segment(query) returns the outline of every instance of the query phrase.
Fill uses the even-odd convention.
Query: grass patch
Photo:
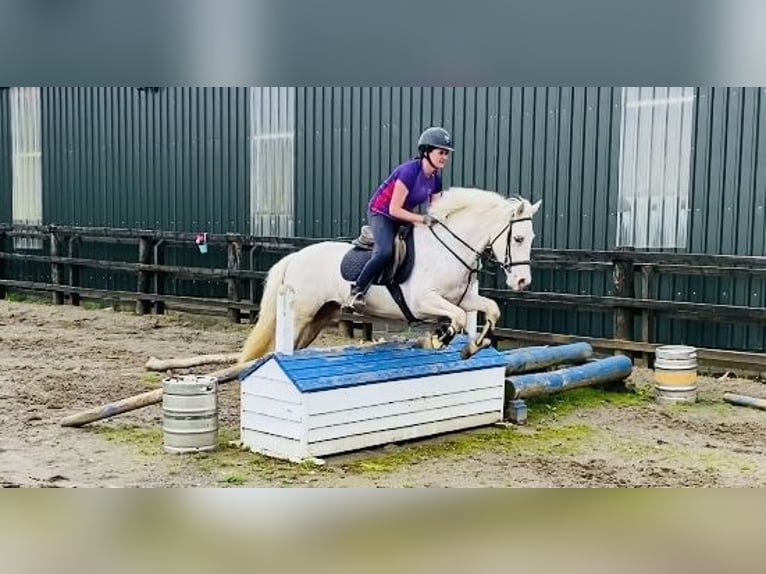
[[[246,484],[248,481],[247,477],[239,474],[232,474],[221,480],[220,482],[231,485],[240,486]]]
[[[150,386],[157,386],[163,379],[162,374],[154,372],[149,372],[142,375],[141,379],[141,383]]]
[[[579,410],[607,407],[623,407],[640,406],[652,401],[650,391],[638,390],[612,391],[598,389],[590,386],[561,393],[527,399],[528,413],[528,422],[534,424],[546,422],[548,417],[556,418],[565,416]]]
[[[596,429],[587,425],[573,425],[545,427],[532,432],[521,432],[515,428],[501,428],[493,427],[464,433],[440,440],[430,439],[428,443],[404,446],[392,451],[377,455],[367,456],[363,459],[341,465],[348,472],[359,474],[379,474],[393,472],[399,468],[432,459],[463,456],[475,452],[497,451],[507,453],[565,456],[572,456],[580,453],[585,443],[596,433]]]
[[[101,310],[112,306],[110,301],[90,300],[80,300],[80,307],[87,310]]]
[[[10,302],[21,302],[51,305],[52,303],[51,294],[47,293],[46,294],[12,291],[6,291],[6,300]]]
[[[238,438],[238,431],[234,429],[219,428],[219,446],[217,450],[192,455],[194,464],[199,471],[214,478],[220,483],[234,485],[246,484],[255,480],[266,480],[287,483],[294,483],[311,476],[335,472],[329,467],[317,465],[309,460],[297,464],[269,457],[242,449],[230,443]]]
[[[96,427],[96,432],[102,436],[107,441],[119,443],[129,443],[135,446],[140,454],[148,455],[159,454],[162,452],[163,440],[163,434],[162,429],[147,428],[131,426],[104,426],[102,427]]]
[[[244,450],[230,443],[237,438],[238,432],[234,429],[220,427],[218,450],[189,454],[185,456],[172,455],[177,462],[191,465],[217,482],[223,485],[239,486],[260,479],[293,483],[310,476],[315,476],[321,473],[334,473],[332,469],[317,465],[310,461],[296,464],[271,458]],[[104,426],[95,427],[95,431],[107,441],[133,445],[138,453],[146,455],[172,456],[164,454],[163,447],[164,438],[162,428],[155,429],[131,426]],[[178,474],[180,470],[174,469],[172,474]]]

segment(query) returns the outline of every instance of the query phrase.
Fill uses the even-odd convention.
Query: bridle
[[[448,245],[434,231],[433,226],[429,228],[434,236],[468,271],[468,279],[466,287],[458,302],[458,304],[462,301],[471,283],[474,274],[477,274],[481,268],[481,262],[485,252],[489,251],[489,260],[498,263],[505,272],[509,273],[514,266],[523,265],[528,265],[531,263],[529,259],[514,261],[511,255],[511,247],[513,224],[532,220],[531,216],[521,218],[511,219],[491,241],[485,247],[483,252],[479,252],[451,230],[444,222],[439,221],[435,222],[442,227],[460,243],[471,251],[476,257],[474,264],[468,264]],[[508,229],[504,261],[500,262],[494,255],[493,245],[506,231]]]

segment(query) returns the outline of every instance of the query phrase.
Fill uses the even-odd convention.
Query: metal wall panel
[[[370,194],[394,166],[416,155],[416,138],[428,125],[442,125],[451,132],[458,148],[444,174],[445,184],[488,188],[510,196],[517,193],[535,200],[543,198],[544,206],[538,234],[538,246],[607,248],[615,246],[615,198],[611,200],[609,190],[615,188],[618,124],[614,124],[614,107],[619,121],[620,89],[604,88],[415,88],[297,88],[296,165],[296,234],[315,237],[354,234],[362,222]],[[582,217],[569,207],[582,208]]]
[[[491,189],[507,195],[520,194],[533,200],[543,199],[543,208],[536,223],[537,247],[608,249],[615,246],[616,196],[620,92],[619,88],[416,88],[299,88],[297,92],[296,163],[296,234],[315,237],[348,236],[357,232],[365,214],[367,201],[377,185],[397,164],[415,155],[417,137],[427,125],[442,125],[452,133],[457,149],[444,173],[445,185],[474,186]],[[532,328],[586,331],[604,335],[610,326],[604,315],[563,311],[512,309],[503,310],[510,324]],[[595,293],[608,292],[605,276],[533,271],[537,289]],[[495,278],[485,274],[484,284],[494,284]]]
[[[132,88],[44,88],[42,96],[44,136],[43,167],[45,181],[44,208],[45,222],[66,225],[102,226],[214,232],[246,232],[250,230],[249,205],[248,98],[246,89],[214,88],[162,88],[157,91],[143,91]]]
[[[766,91],[762,88],[697,88],[691,175],[692,181],[691,212],[687,250],[696,253],[766,256],[766,110]],[[763,307],[766,303],[766,284],[763,280],[728,277],[678,277],[660,282],[659,295],[664,298],[710,303],[745,305]],[[656,335],[663,340],[683,341],[696,346],[757,350],[766,350],[766,327],[754,325],[748,327],[716,324],[703,329],[697,321],[659,321]]]
[[[483,187],[544,202],[536,224],[537,246],[555,248],[610,249],[617,245],[622,88],[334,88],[295,88],[294,191],[294,234],[317,237],[350,236],[359,230],[371,192],[395,165],[414,155],[417,136],[426,125],[441,124],[452,132],[458,147],[445,174],[445,184]],[[44,223],[209,231],[252,231],[259,207],[252,204],[251,158],[251,145],[250,96],[248,88],[214,89],[164,88],[155,93],[126,88],[43,88],[42,97]],[[686,244],[674,248],[691,252],[766,255],[766,113],[763,88],[695,89],[690,166],[690,211],[686,225]],[[662,298],[764,306],[764,282],[727,278],[680,277],[659,283]],[[505,323],[516,327],[597,336],[611,335],[610,314],[505,307]],[[764,327],[736,328],[679,321],[658,321],[658,338],[703,346],[765,349]],[[611,273],[550,272],[533,269],[534,289],[589,294],[610,294]],[[10,131],[6,90],[0,90],[0,198],[10,198]],[[275,182],[286,166],[284,154],[277,170],[272,163],[266,180]],[[9,200],[0,204],[0,218],[10,219]],[[273,184],[265,198],[275,202],[280,187]],[[483,284],[499,284],[500,279],[485,272]],[[672,165],[665,165],[665,178],[675,178]],[[274,119],[273,104],[264,118]],[[289,103],[277,107],[289,115]],[[679,179],[687,168],[678,164]]]
[[[159,229],[168,230],[246,233],[250,231],[249,126],[248,88],[166,88],[142,90],[126,87],[108,88],[44,88],[42,93],[43,131],[44,222],[54,224]],[[225,266],[226,256],[212,251],[205,256],[168,248],[165,262],[169,264]],[[83,277],[84,283],[93,287],[135,289],[135,277],[89,271]],[[91,245],[83,245],[84,256],[108,259],[136,260],[136,249],[120,246],[95,248]],[[213,288],[208,282],[198,281],[168,286],[170,292],[185,294],[212,294]]]
[[[0,222],[5,223],[12,223],[12,181],[11,158],[11,143],[10,112],[9,89],[0,89]]]

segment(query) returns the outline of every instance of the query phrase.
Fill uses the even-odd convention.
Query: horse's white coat
[[[494,192],[471,188],[450,188],[429,208],[429,212],[472,248],[465,246],[438,224],[432,229],[454,253],[450,252],[426,226],[414,226],[415,264],[411,275],[400,287],[411,312],[418,319],[448,317],[455,332],[463,331],[467,322],[467,312],[478,311],[485,313],[488,324],[495,325],[501,315],[498,306],[493,300],[479,295],[475,290],[466,290],[469,274],[465,264],[475,268],[478,260],[474,252],[482,253],[489,244],[496,260],[507,263],[529,261],[534,235],[531,219],[540,207],[540,201],[533,205],[526,199],[504,197]],[[243,349],[241,362],[253,359],[273,348],[277,291],[283,285],[288,285],[295,291],[294,304],[296,347],[301,348],[310,344],[322,328],[332,321],[326,317],[321,321],[315,316],[328,301],[343,304],[349,296],[350,284],[340,276],[340,261],[351,247],[349,243],[327,241],[311,245],[285,257],[271,268],[262,300],[259,319]],[[405,319],[385,287],[373,285],[368,291],[365,315],[387,319]],[[530,264],[510,266],[506,271],[506,283],[513,290],[524,289],[531,284]],[[507,241],[510,241],[510,262],[505,261]]]

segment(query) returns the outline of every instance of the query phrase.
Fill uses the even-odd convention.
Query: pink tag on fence
[[[202,233],[198,233],[195,239],[195,243],[198,245],[199,251],[203,254],[207,253],[208,249],[207,242],[207,233],[203,231]]]

